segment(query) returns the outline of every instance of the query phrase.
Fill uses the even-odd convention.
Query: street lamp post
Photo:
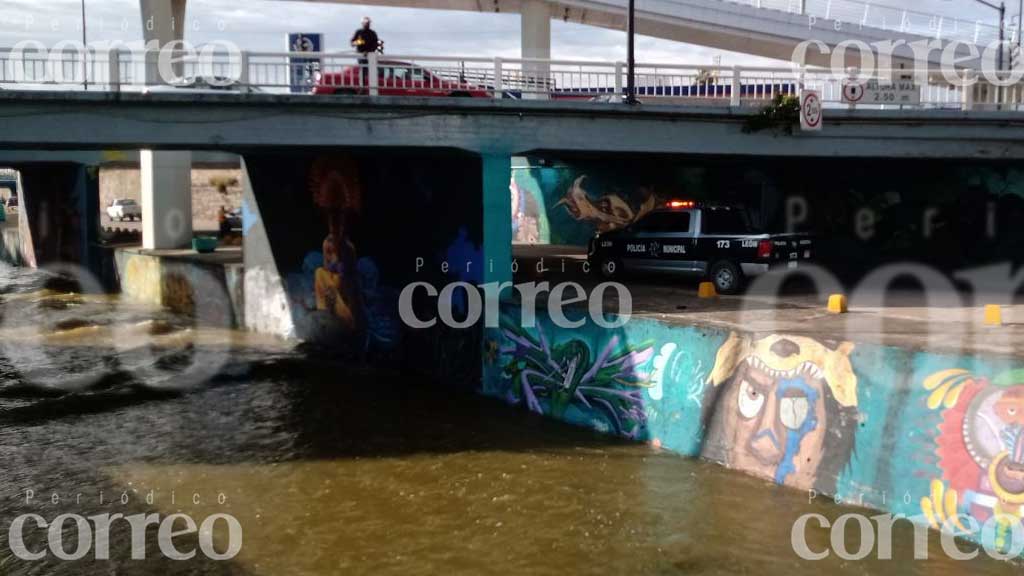
[[[999,12],[999,31],[998,35],[999,41],[998,64],[998,69],[1000,72],[1004,70],[1004,64],[1005,60],[1004,56],[1005,44],[1005,19],[1006,11],[1005,0],[1001,0],[998,5],[988,0],[976,0],[974,1]]]
[[[635,0],[629,0],[627,14],[627,79],[626,92],[624,100],[626,104],[637,104],[635,92],[636,88],[635,83],[635,56],[634,52],[635,44]]]
[[[83,47],[82,62],[83,84],[84,90],[88,91],[88,56],[89,50],[87,46],[86,12],[86,7],[85,0],[81,0],[82,32],[82,43]]]
[[[1017,39],[1017,59],[1024,57],[1024,50],[1022,50],[1022,36],[1024,25],[1024,0],[1019,0],[1017,20],[1017,24],[1015,32]]]

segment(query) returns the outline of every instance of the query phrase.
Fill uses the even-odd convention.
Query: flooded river
[[[0,574],[243,574],[247,575],[344,574],[1019,574],[1022,567],[981,557],[968,563],[948,560],[933,536],[930,561],[912,561],[912,530],[905,526],[895,532],[894,560],[845,562],[833,556],[818,562],[800,561],[789,544],[792,524],[802,514],[815,511],[833,519],[849,510],[706,463],[684,459],[645,445],[622,443],[384,368],[351,368],[274,340],[222,330],[196,328],[180,317],[101,296],[83,296],[39,273],[0,268]],[[51,552],[32,562],[15,557],[8,543],[11,522],[32,513],[50,522],[61,515],[156,514],[162,518],[180,511],[199,522],[216,514],[231,515],[242,529],[241,547],[231,560],[215,561],[200,553],[190,560],[170,560],[160,551],[155,523],[144,534],[142,559],[132,559],[132,534],[127,523],[110,524],[109,559],[96,559],[96,548],[79,560],[62,560]],[[29,522],[23,533],[26,550],[47,551],[47,531]],[[62,532],[65,551],[74,551],[80,531],[68,520]],[[202,530],[175,539],[179,550],[200,549]],[[212,538],[215,549],[224,552],[232,541],[223,522]],[[812,549],[824,549],[829,532],[811,527],[808,533]]]

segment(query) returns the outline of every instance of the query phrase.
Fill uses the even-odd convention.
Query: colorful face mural
[[[526,405],[531,411],[557,418],[572,419],[567,412],[574,410],[581,415],[575,419],[592,419],[587,424],[625,437],[637,439],[644,437],[646,422],[642,395],[643,389],[650,387],[650,374],[642,368],[654,355],[653,345],[629,346],[621,345],[618,336],[612,336],[597,355],[584,340],[570,337],[560,341],[550,342],[542,329],[536,330],[536,337],[519,327],[501,329],[504,342],[500,348],[494,343],[489,343],[492,361],[498,354],[507,359],[502,373],[511,385],[506,387],[509,400]],[[593,422],[598,417],[602,422]]]
[[[963,532],[970,532],[955,515],[959,513],[970,515],[981,524],[996,516],[997,528],[986,545],[1005,551],[1011,549],[1013,525],[1021,525],[1024,516],[1024,370],[1009,371],[992,380],[977,377],[962,369],[939,371],[925,379],[922,386],[930,392],[927,403],[929,409],[943,411],[936,450],[942,479],[933,479],[930,494],[921,500],[921,508],[936,529],[947,520]]]
[[[503,323],[501,331],[490,331],[484,345],[484,392],[555,418],[659,446],[684,455],[706,458],[784,485],[918,519],[921,512],[936,529],[944,528],[1006,555],[1024,549],[1024,370],[1008,370],[1011,361],[946,355],[872,344],[835,343],[798,335],[757,336],[689,326],[673,326],[637,317],[619,330],[605,330],[589,324],[573,330],[560,329],[540,317],[540,328],[527,330]],[[985,379],[955,366],[963,361],[999,376]],[[521,317],[513,306],[504,319]]]
[[[604,232],[624,227],[638,220],[652,210],[657,204],[657,199],[653,193],[648,192],[641,205],[636,210],[619,195],[611,194],[594,199],[582,186],[586,176],[578,176],[562,199],[554,206],[565,206],[570,216],[577,221],[592,223],[598,232]]]
[[[703,456],[773,480],[778,483],[805,489],[814,488],[824,493],[834,493],[837,477],[852,453],[857,417],[857,381],[848,358],[854,345],[845,342],[832,347],[807,337],[773,335],[756,340],[733,333],[718,351],[704,404],[704,424],[706,429]]]

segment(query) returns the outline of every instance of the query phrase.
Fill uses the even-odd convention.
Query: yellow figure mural
[[[316,308],[330,313],[348,330],[358,329],[361,325],[359,280],[356,270],[357,255],[355,247],[349,238],[349,222],[360,213],[362,193],[357,166],[354,160],[347,156],[334,157],[321,157],[315,161],[310,172],[310,186],[315,205],[326,219],[328,234],[322,244],[323,264],[314,272],[314,285]]]

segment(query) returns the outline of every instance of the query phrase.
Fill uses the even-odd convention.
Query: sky
[[[262,0],[189,0],[187,17],[190,27],[185,38],[194,45],[221,39],[231,42],[246,50],[284,51],[287,32],[324,32],[327,51],[347,51],[347,41],[363,15],[372,16],[376,29],[391,54],[422,55],[431,54],[518,57],[520,37],[518,14],[476,13],[323,3]],[[0,47],[31,39],[48,44],[81,38],[81,0],[0,0]],[[626,52],[625,32],[552,21],[552,58],[560,59],[624,60]],[[139,0],[86,0],[89,41],[106,40],[137,41],[142,39]],[[710,64],[717,55],[723,64],[772,65],[774,61],[725,51],[647,37],[637,37],[637,60],[642,62]],[[978,4],[976,0],[890,0],[872,2],[940,14],[997,23],[996,12]],[[1007,16],[1017,14],[1016,2],[1011,1]]]

